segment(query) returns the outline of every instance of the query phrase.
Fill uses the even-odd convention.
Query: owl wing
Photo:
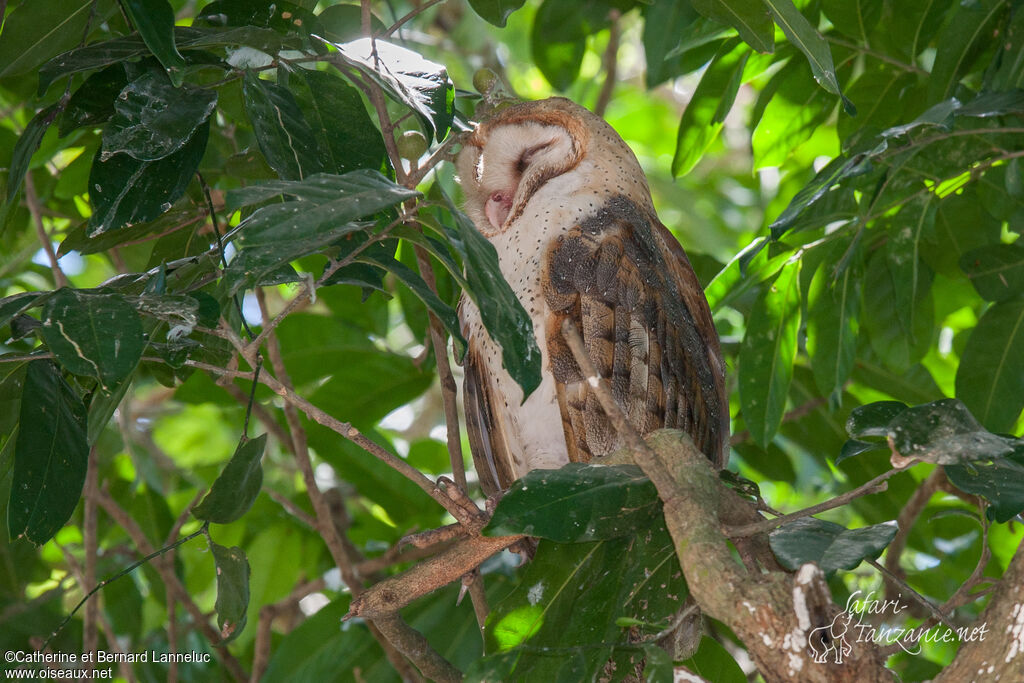
[[[464,399],[467,433],[476,470],[479,477],[482,490],[489,496],[505,488],[516,478],[510,449],[506,440],[507,426],[503,422],[504,411],[498,409],[500,397],[494,386],[492,377],[485,367],[477,345],[471,336],[464,364]]]
[[[550,369],[553,373],[570,460],[581,461],[612,452],[622,444],[587,383],[561,333],[562,320],[569,317],[579,328],[589,355],[633,426],[643,435],[662,427],[682,429],[690,434],[696,444],[718,467],[724,463],[724,448],[728,427],[728,405],[725,397],[724,372],[716,331],[701,287],[680,245],[658,220],[624,196],[612,197],[598,213],[582,221],[552,243],[544,265],[544,296],[551,312],[545,328]]]

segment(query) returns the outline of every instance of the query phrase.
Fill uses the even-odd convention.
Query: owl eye
[[[554,142],[554,140],[550,140],[546,142],[529,148],[524,150],[517,162],[516,170],[519,175],[523,174],[530,163],[535,154],[551,146]]]

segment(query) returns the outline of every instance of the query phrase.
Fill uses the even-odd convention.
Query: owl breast
[[[553,242],[566,233],[569,227],[598,212],[602,197],[578,188],[578,181],[571,177],[561,176],[550,180],[533,195],[520,216],[504,231],[489,238],[497,253],[501,272],[529,315],[542,357],[542,382],[522,404],[523,391],[503,367],[501,349],[489,336],[483,326],[478,308],[466,298],[459,309],[464,337],[478,339],[481,362],[494,389],[491,395],[501,397],[501,404],[492,407],[501,414],[495,417],[506,427],[503,431],[517,478],[534,468],[554,469],[570,462],[558,403],[554,376],[550,371],[546,324],[550,311],[545,301],[541,280],[544,261]],[[582,168],[585,174],[592,168]],[[581,167],[590,166],[585,160]]]

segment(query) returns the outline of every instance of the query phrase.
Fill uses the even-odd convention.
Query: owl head
[[[504,231],[520,216],[527,203],[541,186],[555,178],[578,171],[576,181],[565,184],[565,191],[572,192],[578,189],[597,190],[606,185],[606,191],[598,194],[623,193],[644,205],[650,205],[650,197],[645,178],[634,155],[618,134],[602,119],[579,105],[565,98],[551,98],[545,100],[521,103],[504,109],[479,125],[467,139],[457,159],[457,170],[466,196],[465,211],[485,236],[491,237]]]

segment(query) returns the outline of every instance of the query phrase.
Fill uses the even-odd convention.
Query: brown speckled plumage
[[[554,98],[512,106],[478,126],[457,161],[469,216],[496,247],[502,272],[530,315],[543,356],[543,384],[526,400],[501,365],[500,349],[488,336],[471,301],[463,300],[460,313],[469,348],[465,369],[466,417],[474,461],[484,489],[489,493],[503,489],[533,467],[553,467],[610,453],[622,445],[560,334],[562,320],[570,317],[580,330],[591,358],[632,423],[643,434],[665,426],[686,430],[717,467],[724,463],[729,420],[719,342],[703,292],[681,247],[655,215],[646,180],[633,153],[606,122],[568,99]]]

